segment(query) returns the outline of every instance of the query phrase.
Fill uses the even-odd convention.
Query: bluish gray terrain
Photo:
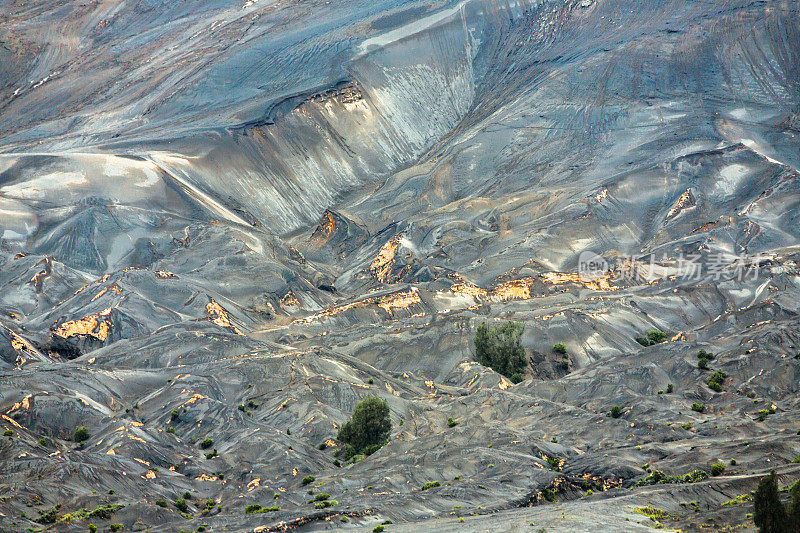
[[[318,1],[0,0],[0,432],[0,531],[85,531],[121,523],[127,531],[303,531],[384,526],[386,531],[651,531],[754,531],[750,493],[772,468],[785,488],[800,477],[800,308],[800,3],[775,0]],[[368,394],[388,400],[394,427],[389,444],[359,462],[336,461],[336,432]],[[479,323],[522,322],[529,366],[518,385],[476,362],[472,338]],[[658,328],[668,340],[648,347],[635,340]],[[322,492],[337,503],[317,510],[312,499]],[[713,353],[707,369],[697,367],[700,349]],[[720,388],[708,385],[715,370],[726,373]],[[586,258],[600,260],[601,268],[586,276]],[[80,425],[91,433],[81,444],[72,435]],[[245,514],[249,504],[273,511]],[[186,510],[173,505],[189,491]]]

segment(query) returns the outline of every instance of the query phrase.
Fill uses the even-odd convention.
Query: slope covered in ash
[[[749,493],[768,470],[777,470],[782,488],[798,480],[800,336],[800,159],[800,18],[795,1],[563,0],[536,2],[183,2],[37,2],[9,2],[0,15],[0,422],[0,530],[86,531],[88,523],[152,531],[372,528],[390,519],[387,530],[496,531],[545,527],[549,531],[753,528]],[[529,362],[525,381],[515,384],[475,361],[472,339],[477,324],[520,321]],[[363,460],[344,462],[336,433],[359,401],[370,394],[388,400],[393,424],[390,443]],[[654,328],[666,332],[667,341],[647,347],[635,340]],[[588,255],[608,265],[587,276],[578,269]],[[77,444],[74,431],[83,426],[90,438]],[[714,354],[700,366],[699,350]]]

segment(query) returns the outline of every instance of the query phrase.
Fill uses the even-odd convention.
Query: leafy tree
[[[800,530],[800,481],[796,481],[791,487],[790,491],[791,497],[791,501],[788,507],[788,512],[790,523],[794,525],[795,530]]]
[[[515,322],[507,322],[501,325],[491,327],[485,324],[478,325],[474,339],[477,359],[479,363],[492,369],[516,383],[522,382],[528,364],[525,350],[521,345],[521,337],[523,330],[522,324]]]
[[[754,496],[754,508],[753,519],[755,524],[759,529],[759,533],[790,533],[791,529],[789,519],[786,510],[780,501],[776,476],[774,470],[768,475],[761,479]]]
[[[79,443],[87,440],[90,436],[89,432],[86,427],[81,426],[75,429],[74,434],[74,439],[76,443]]]
[[[667,338],[667,334],[660,330],[654,329],[647,332],[646,336],[639,336],[634,339],[639,343],[644,346],[650,346],[664,342]]]
[[[337,439],[347,444],[347,457],[363,453],[370,454],[377,450],[388,441],[392,427],[389,407],[386,401],[374,396],[370,396],[361,401],[354,410],[351,419],[340,428],[337,435]]]
[[[611,409],[608,414],[609,417],[615,418],[619,418],[622,414],[623,411],[621,406],[617,405],[614,405]]]

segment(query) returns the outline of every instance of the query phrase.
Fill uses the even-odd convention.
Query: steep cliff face
[[[797,4],[789,1],[591,0],[406,2],[399,0],[66,3],[11,2],[0,18],[0,424],[5,433],[0,448],[0,531],[42,527],[52,513],[61,528],[85,530],[88,521],[162,530],[199,529],[248,531],[356,525],[371,528],[389,519],[397,530],[489,530],[540,527],[578,531],[649,529],[653,525],[692,531],[713,524],[752,529],[745,497],[767,469],[776,468],[785,486],[797,479],[798,314],[800,310],[800,152],[798,148],[800,29]],[[516,384],[475,362],[472,339],[477,324],[519,320],[529,361],[525,381]],[[394,426],[389,444],[364,460],[344,461],[336,431],[367,394],[387,399]],[[729,474],[705,479],[697,472],[722,460]],[[91,437],[80,445],[71,440],[76,426],[87,426]],[[655,328],[665,333],[665,343],[637,342]],[[181,515],[171,503],[188,491],[193,495]],[[715,357],[698,367],[701,348]]]

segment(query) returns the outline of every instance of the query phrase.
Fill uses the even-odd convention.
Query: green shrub
[[[555,471],[561,471],[562,467],[561,466],[561,461],[558,457],[546,455],[545,459],[551,469]]]
[[[712,375],[707,382],[709,388],[718,392],[722,391],[722,386],[727,378],[727,374],[723,371],[717,369]]]
[[[363,453],[369,455],[388,442],[392,428],[389,407],[387,402],[374,396],[370,396],[361,401],[355,408],[351,417],[346,423],[342,425],[337,434],[337,439],[346,444],[346,458]]]
[[[75,429],[74,434],[74,440],[76,443],[80,443],[89,439],[90,435],[86,427],[81,426]]]
[[[708,370],[709,368],[707,359],[700,359],[698,362],[698,368],[702,370]]]
[[[484,323],[478,326],[474,339],[477,361],[481,364],[491,368],[500,374],[510,379],[514,384],[523,381],[528,364],[528,359],[524,349],[521,344],[521,337],[523,330],[523,325],[516,322],[507,322],[501,325],[491,327]]]
[[[173,434],[175,434],[176,431],[174,427],[171,426],[166,429],[166,433]]]
[[[618,405],[614,405],[608,413],[608,416],[614,418],[619,418],[622,414],[622,407]]]
[[[713,353],[708,352],[704,349],[700,349],[697,354],[697,358],[700,359],[705,359],[709,360],[709,361],[714,359],[714,357]]]
[[[281,509],[277,506],[263,507],[259,504],[249,504],[245,509],[245,514],[259,514],[278,511]]]
[[[674,384],[670,383],[669,383],[665,392],[669,394],[674,392]]]
[[[13,436],[14,433],[13,430],[8,429],[4,431],[3,434],[4,437],[8,437]]]
[[[695,402],[691,405],[691,409],[696,412],[701,413],[703,413],[705,409],[705,405],[704,404],[700,404]]]
[[[730,465],[734,466],[737,465],[737,461],[734,459],[730,459]]]
[[[39,444],[40,445],[44,447],[49,447],[50,446],[50,442],[47,438],[43,437],[41,438],[40,438],[38,442]]]
[[[89,533],[96,533],[98,528],[97,527],[97,526],[91,523],[88,524],[88,529]]]
[[[124,529],[124,525],[119,523],[113,523],[109,525],[109,530],[112,532],[116,532],[120,531]]]
[[[337,505],[339,503],[335,500],[323,500],[314,503],[314,508],[317,509],[322,509]]]
[[[553,351],[560,354],[565,354],[567,353],[567,349],[564,343],[555,343],[553,347]]]
[[[174,505],[179,511],[184,512],[188,512],[189,508],[189,507],[185,499],[182,498],[175,500]]]
[[[725,467],[724,463],[718,461],[718,462],[712,464],[710,472],[712,476],[718,476],[723,474],[725,470],[726,467]]]
[[[166,508],[168,507],[168,503],[167,501],[163,499],[158,499],[160,500],[156,500],[155,505],[160,506],[158,507]]]
[[[762,409],[758,411],[758,415],[757,417],[758,421],[764,421],[770,415],[775,413],[775,410],[771,408],[766,408],[768,409]]]
[[[437,487],[441,486],[439,481],[429,481],[424,484],[421,490],[425,491],[431,488]]]
[[[307,475],[309,476],[305,476],[302,480],[302,485],[305,486],[315,481],[315,477],[312,475]]]
[[[640,344],[644,346],[650,346],[664,342],[668,336],[663,331],[654,329],[647,332],[646,336],[635,337],[635,340]]]
[[[203,449],[207,449],[211,447],[214,443],[213,439],[207,438],[200,442],[200,447]]]
[[[639,480],[635,484],[635,486],[643,486],[659,484],[697,483],[708,478],[709,474],[702,470],[697,470],[681,475],[669,475],[657,470],[655,470],[647,476]]]
[[[373,528],[373,533],[380,533],[384,531],[385,527],[386,526],[380,525],[378,525]]]
[[[800,455],[796,457],[790,462],[795,463],[800,463]]]
[[[451,417],[449,419],[448,417],[447,423],[448,427],[452,427],[451,428],[457,425],[459,423]]]
[[[46,511],[39,511],[39,517],[35,521],[41,524],[54,524],[58,516],[58,512],[61,507],[60,503],[52,507]]]
[[[217,456],[218,456],[218,452],[216,448],[212,451],[210,452],[205,454],[206,459],[211,459]]]
[[[122,504],[108,504],[99,506],[92,511],[88,513],[87,517],[91,518],[110,519],[113,513],[118,510],[123,508],[125,506]]]

